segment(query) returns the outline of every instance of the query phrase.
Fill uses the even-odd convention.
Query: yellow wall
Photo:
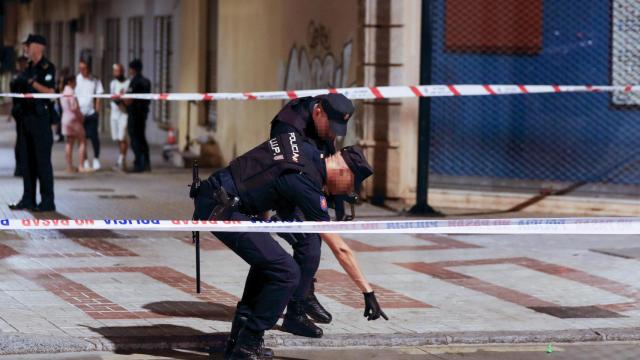
[[[288,62],[292,47],[305,47],[312,57],[317,56],[324,59],[329,52],[335,60],[341,66],[343,46],[352,40],[352,52],[347,83],[354,84],[356,79],[357,60],[358,0],[315,0],[311,1],[281,0],[260,1],[256,0],[219,0],[218,64],[218,92],[262,91],[284,89]],[[212,136],[220,146],[224,161],[228,161],[268,138],[269,124],[283,103],[279,101],[223,101],[218,104],[218,129]],[[330,49],[322,49],[321,45],[314,49],[310,47],[309,23],[325,25],[328,29],[327,43]],[[183,46],[193,52],[189,33],[185,31]],[[202,64],[194,60],[191,65],[183,64],[185,74]],[[183,19],[188,17],[186,9],[199,6],[183,4]],[[207,131],[196,126],[193,137]],[[183,23],[184,28],[193,28],[193,24]],[[204,53],[197,56],[204,61]],[[202,22],[201,33],[206,28]],[[190,81],[181,78],[181,83]]]
[[[177,83],[177,92],[204,92],[205,80],[204,76],[206,56],[206,0],[190,0],[180,2],[179,34],[180,38],[179,45],[179,60]],[[184,149],[186,143],[185,136],[187,129],[187,107],[191,106],[190,134],[193,138],[207,131],[198,126],[198,119],[203,111],[203,105],[189,105],[186,101],[175,102],[179,108],[178,112],[179,116],[178,122],[179,143],[180,149]],[[199,147],[195,146],[195,150],[199,152]]]

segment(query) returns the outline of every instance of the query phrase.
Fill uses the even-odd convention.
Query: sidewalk
[[[335,315],[332,325],[321,325],[327,335],[321,339],[305,339],[275,330],[268,332],[266,344],[279,347],[302,346],[391,345],[413,346],[435,344],[601,341],[606,340],[640,340],[640,270],[638,236],[422,236],[400,235],[389,236],[349,235],[347,239],[391,320],[368,322],[362,317],[362,296],[324,246],[317,288],[320,300]],[[0,354],[108,350],[145,352],[154,349],[211,345],[220,348],[230,326],[233,308],[242,290],[248,266],[209,234],[203,234],[202,255],[203,292],[195,294],[194,248],[187,233],[166,233],[65,231],[0,232]],[[192,205],[187,197],[191,171],[160,166],[159,151],[154,151],[154,173],[126,174],[106,170],[91,174],[65,174],[60,143],[55,145],[57,217],[185,219],[191,217]],[[22,188],[20,179],[12,177],[11,133],[0,130],[0,218],[35,218],[30,212],[10,212],[4,204],[18,199]],[[375,219],[397,217],[396,213],[366,205],[357,208],[359,216]],[[106,145],[102,162],[107,170],[115,158],[114,148]]]

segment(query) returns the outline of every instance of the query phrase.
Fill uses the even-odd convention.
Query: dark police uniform
[[[325,112],[345,120],[345,124],[353,112],[353,105],[344,95],[331,94],[314,97],[304,97],[292,100],[286,104],[274,118],[271,126],[270,137],[274,137],[280,134],[294,132],[305,137],[317,147],[323,157],[331,155],[336,152],[334,140],[321,139],[317,132],[312,113],[315,105],[321,103]],[[301,273],[301,280],[292,297],[292,301],[303,301],[308,296],[313,297],[313,283],[315,274],[319,266],[322,241],[319,234],[294,234],[281,236],[290,243],[294,251],[294,258],[300,267]],[[299,210],[295,209],[289,212],[278,210],[278,216],[285,220],[306,220]],[[316,310],[310,313],[316,321],[326,323],[331,322],[331,315],[322,308]],[[317,311],[324,313],[323,318],[318,318]],[[317,303],[315,297],[312,302]],[[304,304],[308,306],[312,304]]]
[[[12,98],[12,105],[11,114],[16,124],[16,142],[14,150],[16,166],[14,174],[16,176],[22,176],[22,163],[20,154],[20,150],[23,140],[22,125],[25,109],[24,104],[27,100],[19,98]],[[28,84],[24,72],[22,72],[15,75],[10,82],[10,92],[15,93],[24,93],[28,92]]]
[[[320,139],[311,115],[314,107],[320,100],[313,97],[304,97],[290,101],[285,105],[275,117],[272,122],[270,134],[272,138],[279,135],[294,132],[306,138],[313,143],[323,156],[335,153],[334,141]],[[294,301],[304,300],[313,283],[313,279],[320,263],[321,247],[321,239],[319,234],[296,234],[292,236],[283,236],[291,245],[294,251],[294,258],[301,270],[301,280],[292,297]],[[286,212],[281,209],[277,209],[278,216],[284,220],[305,220],[304,216],[300,211],[295,209]]]
[[[134,99],[131,104],[127,106],[128,119],[127,126],[128,132],[131,142],[131,147],[134,153],[134,171],[138,172],[150,170],[149,146],[147,142],[145,133],[146,127],[146,121],[148,116],[150,101],[148,100]],[[131,79],[127,93],[151,93],[151,85],[149,80],[138,73]]]
[[[36,185],[39,180],[40,185],[41,203],[37,206],[44,210],[55,210],[54,195],[53,172],[51,160],[51,156],[53,141],[53,136],[51,128],[50,111],[51,101],[47,99],[31,99],[24,102],[24,116],[22,122],[23,141],[21,145],[20,154],[23,160],[22,167],[24,191],[21,202],[24,208],[33,208],[36,204]],[[31,60],[25,72],[25,76],[30,84],[35,81],[48,88],[55,88],[55,67],[44,55],[36,65]],[[38,92],[29,84],[27,91],[33,93]]]
[[[202,183],[195,201],[196,210],[194,214],[194,219],[208,219],[217,203],[213,194],[220,187],[224,188],[229,195],[240,199],[240,206],[234,209],[224,218],[232,220],[251,220],[253,216],[268,210],[279,209],[285,211],[299,208],[306,219],[312,221],[328,221],[329,217],[322,187],[326,177],[326,168],[315,146],[294,132],[282,134],[262,144],[245,154],[232,161],[228,167],[215,173]],[[253,331],[258,332],[273,328],[299,282],[300,274],[299,267],[290,255],[267,233],[239,233],[217,232],[213,234],[251,266],[242,298],[238,305],[237,313],[245,315],[248,319],[245,326]]]

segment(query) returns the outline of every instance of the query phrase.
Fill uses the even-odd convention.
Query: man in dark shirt
[[[22,159],[20,155],[20,148],[23,142],[22,125],[24,114],[24,102],[29,100],[18,98],[13,98],[12,103],[11,115],[16,123],[16,142],[14,150],[15,160],[16,166],[14,172],[14,176],[22,176]],[[16,72],[10,83],[10,93],[24,93],[28,92],[28,84],[25,75],[25,71],[28,65],[28,58],[25,56],[21,56],[17,59],[16,66]]]
[[[132,172],[142,172],[151,170],[150,164],[149,149],[145,133],[150,101],[138,99],[125,99],[124,102],[127,106],[128,117],[127,128],[131,143],[131,147],[134,153],[134,166]],[[142,62],[136,58],[129,65],[129,74],[131,78],[127,93],[151,93],[151,82],[141,74],[142,68]]]
[[[24,102],[24,114],[22,125],[23,140],[21,147],[20,156],[24,158],[22,162],[23,184],[24,189],[21,200],[17,203],[9,205],[10,209],[14,210],[55,211],[54,195],[53,172],[51,160],[51,153],[53,142],[53,136],[51,128],[50,111],[51,101],[47,99],[31,99]],[[29,35],[24,44],[30,61],[25,73],[28,93],[54,93],[55,85],[55,66],[43,55],[47,43],[46,39],[39,35]],[[36,187],[39,180],[40,186],[41,202],[36,205]]]
[[[327,204],[323,191],[323,186],[328,186],[330,192],[339,191],[335,184],[358,183],[371,174],[371,168],[359,149],[347,150],[337,154],[349,166],[335,172],[326,165],[315,145],[306,138],[291,132],[273,138],[232,161],[228,167],[215,173],[200,183],[198,190],[191,194],[195,203],[194,220],[208,219],[249,221],[266,211],[278,209],[285,213],[297,208],[307,221],[329,221]],[[267,232],[256,233],[214,232],[215,236],[251,266],[246,282],[244,292],[238,306],[225,352],[225,359],[259,359],[269,355],[270,350],[262,348],[262,339],[264,331],[272,328],[287,305],[300,280],[300,266]],[[340,261],[342,265],[348,267],[348,273],[365,294],[366,313],[370,320],[385,316],[379,307],[372,289],[359,270],[350,250],[342,248],[338,253],[349,260]],[[330,241],[337,239],[346,247],[338,235],[331,234]]]
[[[323,157],[335,154],[335,137],[346,135],[347,123],[354,111],[354,107],[351,101],[342,94],[329,94],[313,97],[305,97],[293,100],[285,105],[272,121],[270,137],[293,131],[309,139],[318,149]],[[317,323],[330,323],[332,319],[331,315],[319,302],[315,295],[314,278],[320,261],[321,240],[319,234],[281,234],[281,236],[291,244],[294,251],[294,258],[301,268],[301,280],[298,287],[295,291],[291,302],[287,307],[287,313],[282,328],[283,330],[297,335],[309,337],[321,337],[323,333],[321,329],[308,319],[307,315]],[[303,215],[295,209],[288,214],[278,213],[279,217],[286,220],[304,220]]]

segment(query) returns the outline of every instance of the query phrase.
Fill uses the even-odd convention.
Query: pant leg
[[[32,205],[36,205],[36,182],[37,180],[35,146],[35,139],[31,130],[31,129],[26,128],[23,123],[23,140],[20,147],[23,185],[23,190],[22,201]],[[28,118],[27,121],[31,121]]]
[[[18,173],[22,173],[22,169],[21,150],[24,134],[23,136],[22,123],[22,119],[17,116],[13,116],[16,123],[16,141],[14,149],[15,162],[16,164],[16,169]]]
[[[322,241],[319,234],[313,234],[299,233],[297,234],[286,234],[283,238],[292,246],[293,252],[293,257],[300,269],[301,275],[300,281],[291,299],[299,301],[304,299],[308,293],[320,263]],[[299,208],[295,208],[291,213],[277,212],[282,219],[299,221],[304,219],[304,215]]]
[[[291,256],[267,233],[239,233],[217,232],[215,236],[250,265],[254,271],[258,271],[262,277],[253,277],[253,281],[248,284],[257,294],[251,293],[246,296],[254,301],[251,317],[250,315],[246,326],[253,331],[262,331],[270,329],[274,326],[288,303],[295,288],[298,284],[300,276],[299,268]],[[231,216],[231,220],[249,220],[248,216],[236,212]],[[260,279],[260,283],[254,283],[255,279]]]
[[[100,145],[98,133],[98,113],[93,114],[88,116],[85,116],[84,121],[84,125],[86,136],[91,142],[95,158],[99,158],[100,152]]]
[[[304,237],[298,236],[298,241],[292,245],[294,252],[293,257],[300,269],[300,281],[293,294],[292,299],[299,301],[304,299],[308,293],[320,263],[321,249],[322,240],[318,234],[312,233],[314,234],[304,234]]]
[[[144,169],[150,168],[149,146],[146,137],[146,116],[139,122],[139,126],[138,133],[143,160],[142,165]]]
[[[253,310],[259,298],[260,293],[262,290],[262,286],[266,281],[262,273],[255,267],[251,267],[245,283],[245,285],[241,300],[238,302],[236,312],[238,314],[248,318],[253,314]]]
[[[137,122],[139,122],[139,118],[137,116],[133,116],[129,115],[128,121],[127,128],[130,140],[131,148],[134,154],[134,169],[138,170],[142,167],[141,160],[142,160],[141,145],[140,141],[136,127]]]
[[[40,185],[41,202],[44,204],[54,204],[54,184],[52,163],[51,159],[53,142],[53,134],[50,126],[44,125],[45,126],[40,126],[34,131],[36,132],[35,137],[37,140],[34,145],[37,177]]]
[[[92,142],[94,153],[95,158],[100,158],[101,148],[99,133],[99,114],[96,112],[91,116],[95,117],[94,124],[94,132]]]

